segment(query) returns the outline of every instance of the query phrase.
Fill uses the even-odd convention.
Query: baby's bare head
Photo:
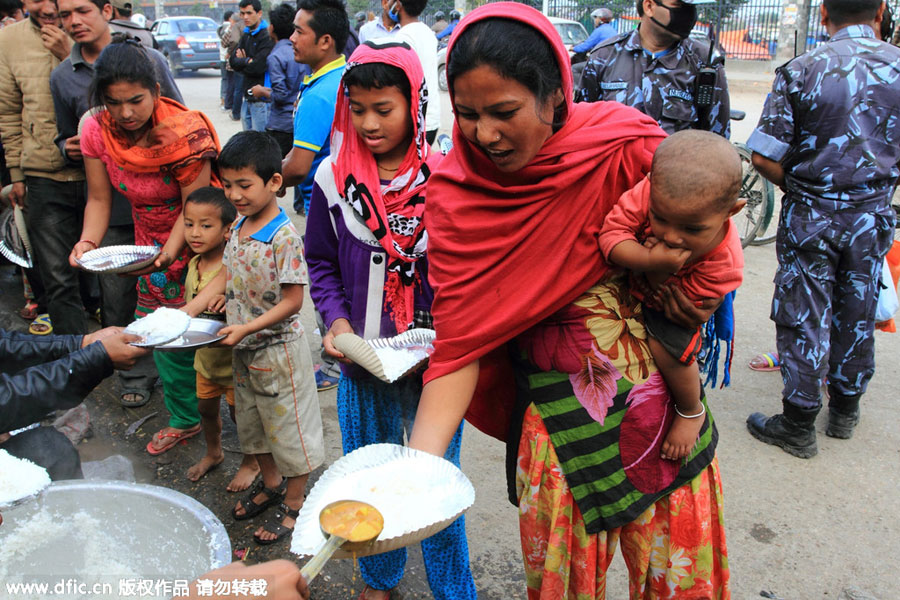
[[[658,147],[653,158],[651,170],[651,183],[655,196],[662,196],[676,203],[690,203],[692,211],[730,212],[738,199],[742,177],[742,169],[740,157],[731,143],[719,135],[699,130],[684,130],[667,137]]]

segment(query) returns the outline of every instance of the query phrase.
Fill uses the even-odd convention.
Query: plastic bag
[[[891,275],[890,265],[885,257],[883,264],[881,282],[881,288],[879,292],[875,317],[876,322],[886,321],[892,318],[900,306],[900,301],[898,301],[897,288]]]
[[[895,240],[892,245],[885,258],[890,268],[894,286],[897,287],[900,276],[900,241]],[[876,322],[876,328],[882,331],[893,333],[897,331],[893,317],[886,321]]]

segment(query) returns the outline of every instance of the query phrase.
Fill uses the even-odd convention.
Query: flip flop
[[[357,600],[366,600],[366,592],[370,589],[376,590],[374,588],[370,588],[370,586],[366,585],[360,594]],[[380,591],[385,591],[386,593],[385,599],[390,600],[391,594],[390,590],[377,590]]]
[[[38,304],[32,300],[28,300],[25,306],[18,311],[19,316],[28,321],[33,321],[39,314]]]
[[[339,378],[327,375],[320,370],[315,370],[315,379],[318,392],[330,390],[338,386]]]
[[[41,336],[51,334],[53,330],[49,314],[45,313],[39,315],[34,319],[29,327],[28,332],[31,334]]]
[[[154,455],[159,455],[173,448],[179,441],[188,439],[200,433],[201,431],[201,425],[199,424],[194,428],[177,432],[163,433],[164,429],[156,433],[146,447],[149,454]],[[153,446],[153,439],[159,440],[170,439],[173,440],[163,447],[158,449]]]
[[[764,372],[780,370],[781,363],[778,354],[775,352],[769,352],[760,354],[753,358],[748,365],[750,369]]]

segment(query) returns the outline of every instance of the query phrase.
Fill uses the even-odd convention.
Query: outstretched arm
[[[444,455],[450,442],[465,414],[471,401],[478,381],[480,363],[476,360],[454,372],[437,378],[427,383],[422,392],[409,443],[410,447],[428,452],[440,456]]]
[[[0,432],[7,432],[38,421],[54,410],[71,408],[80,403],[103,379],[112,374],[114,368],[130,368],[138,357],[147,354],[148,350],[129,345],[128,341],[137,341],[137,337],[124,334],[117,328],[108,328],[85,336],[51,336],[49,340],[33,341],[22,336],[5,333],[0,337],[0,352],[5,368],[9,368],[7,357],[16,356],[23,365],[22,356],[33,366],[20,370],[13,375],[0,375]]]

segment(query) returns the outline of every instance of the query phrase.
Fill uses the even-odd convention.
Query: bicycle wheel
[[[754,239],[749,243],[754,246],[760,246],[769,244],[775,241],[776,237],[781,208],[780,195],[774,193],[774,185],[773,188],[773,207],[771,217],[764,222]]]
[[[752,153],[742,144],[734,143],[742,162],[742,181],[739,198],[746,201],[746,205],[733,219],[744,247],[751,243],[765,223],[767,212],[770,219],[774,193],[767,194],[766,184],[771,185],[753,167],[751,159]]]

